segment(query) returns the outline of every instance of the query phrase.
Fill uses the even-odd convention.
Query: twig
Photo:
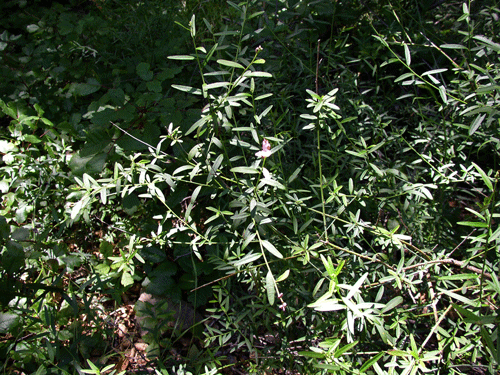
[[[452,307],[452,305],[449,305],[442,315],[433,327],[424,341],[419,351],[419,354],[425,346],[432,336],[436,331],[439,326],[439,325],[445,317]]]
[[[318,81],[319,71],[319,67],[320,59],[319,61],[320,45],[320,39],[318,39],[317,54],[316,72],[315,81],[316,90],[316,94],[320,95],[319,94],[319,85]]]
[[[490,273],[484,272],[480,269],[474,266],[466,265],[464,261],[460,261],[453,259],[439,259],[437,260],[433,260],[423,263],[421,263],[409,266],[403,268],[404,271],[411,269],[421,267],[432,264],[450,264],[457,267],[466,269],[470,271],[478,274],[483,275],[491,280],[492,280],[492,276]]]
[[[148,148],[152,148],[154,149],[155,147],[140,139],[136,137],[131,134],[114,123],[110,121],[111,124],[118,129],[133,139],[148,147]],[[161,154],[165,156],[169,156],[168,154],[162,151],[160,151]]]

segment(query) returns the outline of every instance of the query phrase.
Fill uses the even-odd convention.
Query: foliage
[[[156,373],[261,373],[284,369],[295,373],[383,374],[496,372],[499,366],[498,311],[500,284],[497,277],[500,242],[498,186],[499,124],[498,6],[494,1],[456,5],[423,1],[319,1],[173,2],[156,0],[134,3],[98,1],[50,5],[7,2],[2,6],[16,16],[4,16],[0,45],[4,82],[0,84],[2,180],[0,287],[7,292],[0,296],[3,372],[120,373],[119,355],[113,353],[117,327],[110,317],[138,288],[165,302],[158,307],[138,302],[135,313],[147,316],[147,356],[156,363]],[[180,359],[178,349],[185,338],[190,338]],[[192,314],[192,327],[183,327],[186,314]]]

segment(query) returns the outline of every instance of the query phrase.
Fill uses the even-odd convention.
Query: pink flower
[[[268,140],[264,139],[262,145],[262,150],[258,152],[255,154],[256,156],[261,158],[265,158],[269,157],[272,153],[270,149],[272,149]]]

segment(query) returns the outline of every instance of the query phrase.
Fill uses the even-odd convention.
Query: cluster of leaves
[[[91,3],[36,5],[37,13],[26,10],[21,3],[6,3],[22,16],[6,18],[0,44],[4,74],[11,78],[0,86],[1,110],[8,119],[0,141],[2,187],[0,284],[4,290],[0,328],[5,337],[0,349],[5,371],[18,367],[26,372],[71,371],[87,365],[98,342],[102,364],[112,332],[99,323],[111,304],[121,304],[122,294],[138,283],[150,294],[189,304],[203,314],[186,357],[191,372],[213,374],[231,367],[250,373],[282,368],[303,373],[465,373],[475,369],[493,372],[499,367],[498,312],[500,285],[497,277],[500,239],[498,186],[500,46],[493,39],[499,32],[497,3],[448,5],[441,2],[387,1],[305,1],[174,3],[157,0],[128,4],[96,0]],[[144,337],[161,368],[176,362],[170,354],[178,333],[166,337],[164,327],[167,314],[159,314],[157,330]],[[90,374],[102,371],[90,359]],[[176,373],[188,371],[181,364]],[[86,316],[85,325],[75,318]]]

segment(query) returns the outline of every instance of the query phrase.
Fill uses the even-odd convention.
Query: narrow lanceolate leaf
[[[225,87],[229,86],[229,82],[216,82],[214,83],[203,85],[204,90],[208,90],[216,88]]]
[[[355,284],[350,291],[346,297],[347,301],[348,300],[353,297],[356,292],[358,292],[358,291],[362,284],[364,282],[368,275],[368,273],[365,273]]]
[[[379,359],[385,355],[385,352],[381,352],[374,357],[366,361],[360,369],[360,373],[363,373],[376,363]]]
[[[276,249],[274,245],[273,245],[267,240],[263,240],[262,242],[262,246],[272,254],[278,258],[283,258],[283,255]]]
[[[491,180],[486,174],[478,165],[473,162],[471,163],[481,176],[481,177],[488,188],[493,192],[493,186]]]
[[[397,306],[403,302],[403,298],[400,296],[398,296],[389,301],[381,311],[381,313],[384,313],[389,311],[393,309]]]
[[[195,58],[194,56],[186,55],[172,55],[167,57],[168,59],[177,60],[194,60]]]
[[[230,67],[244,69],[244,65],[243,67],[241,64],[231,61],[222,59],[218,59],[220,60],[217,60],[217,63],[224,66],[228,66]]]
[[[223,154],[220,154],[216,159],[211,167],[210,171],[207,178],[207,183],[209,183],[213,178],[216,174],[222,162],[224,157]]]
[[[275,301],[275,281],[271,271],[268,271],[267,275],[266,276],[266,289],[268,300],[270,305],[274,305]]]
[[[267,72],[257,71],[248,71],[244,73],[243,76],[248,77],[264,77],[271,78],[272,76],[272,74]]]
[[[408,44],[403,44],[404,48],[405,56],[405,60],[407,65],[410,66],[411,62],[411,56],[410,51],[407,45]]]
[[[457,223],[457,224],[467,226],[481,228],[487,228],[488,226],[488,224],[484,222],[475,222],[465,221],[462,221]]]
[[[290,270],[289,269],[287,270],[276,279],[276,282],[280,282],[283,281],[288,278],[289,274],[290,274]]]
[[[235,167],[230,170],[230,171],[234,173],[254,174],[258,174],[259,172],[256,168],[246,167]]]
[[[340,304],[337,300],[330,299],[328,300],[320,301],[309,305],[307,306],[315,309],[313,310],[326,312],[329,311],[334,311],[346,309],[346,307],[344,304]]]
[[[355,341],[340,348],[335,351],[334,358],[338,358],[342,356],[342,354],[343,354],[351,349],[358,344],[358,341]]]
[[[257,260],[258,259],[263,255],[259,253],[249,253],[242,258],[232,263],[232,264],[234,267],[238,267]]]
[[[477,303],[464,296],[460,294],[449,291],[444,289],[438,288],[438,290],[442,293],[447,295],[455,300],[460,301],[468,305],[473,307],[477,307]]]
[[[192,87],[188,86],[180,85],[173,85],[175,84],[171,85],[173,88],[181,91],[190,93],[196,95],[202,95],[202,91],[200,89],[196,89]]]

